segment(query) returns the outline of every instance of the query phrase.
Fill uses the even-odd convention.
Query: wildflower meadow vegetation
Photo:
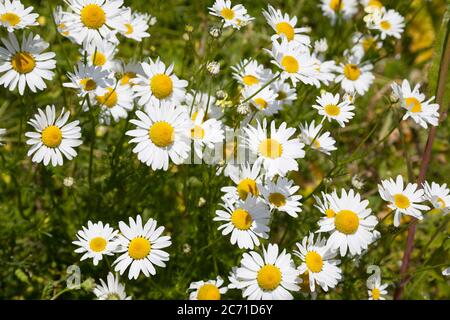
[[[450,98],[450,3],[445,0],[197,0],[0,0],[0,299],[178,299],[207,300],[230,299],[325,300],[336,299],[449,299],[450,199],[450,127],[447,115]]]

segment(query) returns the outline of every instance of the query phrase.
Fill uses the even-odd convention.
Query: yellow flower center
[[[251,227],[253,220],[250,214],[245,210],[240,208],[233,211],[233,212],[231,216],[231,221],[232,223],[237,229],[242,230],[247,230]]]
[[[319,140],[317,140],[317,139],[313,141],[312,144],[312,148],[316,149],[320,149],[321,146]]]
[[[145,238],[141,237],[137,237],[133,239],[132,239],[128,247],[128,251],[129,255],[132,259],[139,260],[144,258],[147,257],[151,250],[151,244],[149,240]]]
[[[402,194],[395,194],[394,197],[394,202],[395,206],[401,209],[405,209],[409,207],[410,206],[410,202],[408,197],[407,197]]]
[[[25,74],[29,73],[34,70],[35,66],[36,66],[36,62],[34,58],[30,53],[26,52],[18,52],[12,57],[11,62],[12,68],[17,72],[21,74]]]
[[[85,78],[85,79],[80,80],[80,83],[85,91],[90,91],[95,90],[97,86],[95,81],[93,79],[89,78]]]
[[[121,300],[120,295],[117,293],[114,292],[107,294],[106,300]]]
[[[285,35],[288,40],[291,41],[294,39],[295,32],[294,29],[289,23],[285,22],[281,22],[277,24],[276,25],[276,31],[278,35],[282,35],[281,34]]]
[[[327,115],[335,117],[340,115],[340,109],[337,105],[331,104],[324,106],[324,110]]]
[[[112,108],[117,105],[118,99],[117,91],[112,88],[107,88],[107,92],[104,95],[96,97],[97,102],[101,105],[107,106],[108,108]]]
[[[347,235],[353,234],[358,230],[359,224],[359,218],[356,213],[350,210],[341,210],[336,214],[334,224],[335,222],[335,226],[338,231]]]
[[[80,14],[81,20],[81,21],[87,28],[94,29],[98,29],[102,27],[106,20],[106,15],[104,11],[99,5],[94,4],[90,4],[83,7]]]
[[[132,72],[127,72],[125,73],[124,73],[120,81],[121,81],[121,85],[125,85],[130,84],[130,80],[136,78],[136,73]]]
[[[61,143],[62,139],[62,133],[61,129],[56,126],[52,125],[45,128],[42,132],[41,139],[44,145],[50,148],[54,148],[58,147]]]
[[[445,202],[442,198],[438,197],[437,202],[439,206],[439,208],[444,208],[446,207],[446,203]]]
[[[277,140],[268,138],[262,141],[259,146],[259,151],[264,157],[268,157],[274,159],[281,157],[282,153],[282,146]]]
[[[410,98],[405,98],[405,102],[406,106],[409,110],[410,111],[414,113],[417,113],[422,111],[422,106],[420,102],[414,97],[408,97]]]
[[[336,12],[337,12],[343,9],[344,5],[343,0],[331,0],[329,5],[332,10]]]
[[[325,216],[326,214],[327,218],[333,218],[336,214],[336,212],[332,209],[330,208],[325,211]]]
[[[150,127],[149,132],[149,136],[151,140],[156,146],[161,147],[166,147],[172,144],[174,140],[174,129],[172,125],[167,122],[163,121],[159,121],[157,122],[156,122]]]
[[[102,66],[107,62],[107,60],[106,56],[102,53],[98,51],[95,51],[91,58],[91,61],[93,65],[101,67]]]
[[[384,30],[390,30],[391,28],[391,23],[388,21],[385,20],[380,22],[380,27]]]
[[[309,251],[306,255],[305,259],[306,263],[307,266],[310,271],[314,273],[317,273],[321,271],[323,267],[323,261],[321,255],[314,251]]]
[[[125,34],[128,35],[132,34],[134,30],[133,26],[131,24],[127,23],[125,24],[126,30]]]
[[[282,276],[281,272],[279,268],[273,265],[267,265],[263,266],[258,272],[257,275],[257,280],[259,287],[260,287],[265,290],[271,291],[277,288],[282,280]]]
[[[223,8],[221,11],[221,16],[226,20],[231,20],[233,19],[235,15],[234,11],[229,8]]]
[[[354,64],[348,64],[344,66],[344,74],[346,78],[350,80],[355,81],[360,77],[361,72],[358,66]]]
[[[106,240],[102,237],[95,237],[90,240],[89,245],[90,249],[95,252],[101,252],[105,250],[107,244]]]
[[[383,6],[383,5],[380,1],[376,0],[370,0],[368,4],[368,6],[376,7],[378,8],[382,8]]]
[[[166,98],[172,94],[173,90],[173,84],[172,79],[168,76],[164,74],[156,74],[156,75],[152,77],[150,85],[151,87],[152,92],[155,97],[159,99],[163,99]]]
[[[214,285],[212,284],[204,284],[203,286],[198,289],[197,299],[200,300],[220,300],[221,296],[219,289]]]
[[[264,110],[267,106],[267,101],[262,98],[257,98],[253,100],[255,101],[254,102],[257,107],[259,107],[259,109]]]
[[[299,68],[299,64],[297,60],[293,56],[287,55],[285,57],[284,55],[281,61],[281,65],[282,65],[286,72],[290,73],[294,73],[298,72]]]
[[[258,196],[259,192],[255,180],[248,178],[244,178],[246,179],[241,180],[237,186],[237,190],[240,198],[242,200],[246,200],[247,197],[250,192],[253,196]]]
[[[362,45],[365,52],[369,51],[369,49],[373,47],[375,43],[375,39],[372,37],[367,37],[362,40]]]
[[[275,193],[271,193],[268,198],[269,202],[275,206],[277,207],[281,207],[285,205],[286,203],[286,197],[282,194],[277,192]]]
[[[8,23],[10,27],[11,26],[13,27],[16,26],[21,21],[20,17],[16,14],[11,12],[6,12],[8,13],[5,13],[0,16],[0,20],[4,23]]]
[[[258,84],[260,82],[258,78],[252,75],[247,75],[242,78],[243,83],[248,86],[253,86],[251,85]]]
[[[374,290],[373,288],[371,292],[372,294],[372,298],[375,300],[379,300],[380,296],[380,290],[378,288],[374,288]]]
[[[194,128],[191,129],[191,137],[195,139],[203,139],[205,133],[203,127],[199,125],[195,125]]]
[[[287,94],[283,91],[279,91],[277,94],[277,96],[276,100],[283,100],[287,98]]]

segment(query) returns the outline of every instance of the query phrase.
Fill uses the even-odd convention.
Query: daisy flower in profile
[[[288,41],[294,41],[299,44],[307,46],[311,45],[310,44],[310,37],[303,33],[309,33],[311,29],[307,27],[300,28],[296,28],[297,20],[296,16],[290,18],[288,14],[283,14],[280,10],[276,9],[269,4],[267,11],[263,9],[263,14],[266,19],[268,23],[276,33],[276,34],[271,37],[272,41],[274,41],[282,37],[286,37]]]
[[[102,110],[101,113],[101,120],[109,124],[111,116],[116,123],[122,118],[126,118],[129,111],[133,109],[133,93],[130,87],[122,85],[115,83],[113,86],[105,88],[102,93],[100,93],[93,98],[92,104],[96,104],[100,106]]]
[[[338,94],[334,95],[328,92],[324,92],[315,99],[317,104],[312,107],[318,110],[319,115],[321,115],[330,122],[333,120],[337,121],[341,127],[345,127],[346,123],[350,121],[354,116],[354,112],[351,111],[356,108],[348,102],[344,100],[340,102],[340,95]]]
[[[172,101],[176,103],[184,100],[185,88],[188,84],[188,82],[184,80],[180,80],[174,73],[173,75],[174,64],[171,64],[167,69],[163,62],[161,62],[159,57],[154,61],[149,58],[149,63],[145,62],[141,64],[144,71],[144,75],[138,74],[136,78],[131,81],[134,83],[133,90],[138,98],[138,104],[141,106],[145,106],[152,102],[157,104],[164,101]]]
[[[302,211],[301,207],[302,205],[300,201],[302,196],[296,194],[299,189],[299,186],[293,185],[293,181],[287,179],[283,177],[278,177],[275,182],[270,180],[271,179],[266,179],[264,186],[258,183],[258,189],[261,190],[261,193],[266,202],[269,204],[272,210],[276,209],[281,212],[284,212],[295,218],[298,217],[298,213]]]
[[[52,70],[56,67],[55,53],[51,52],[42,52],[48,48],[49,44],[41,39],[39,35],[34,35],[30,32],[27,37],[23,32],[21,45],[18,41],[14,33],[8,33],[8,39],[1,38],[4,47],[0,47],[0,74],[2,74],[0,78],[0,84],[12,91],[18,86],[19,94],[23,96],[26,86],[33,92],[44,90],[47,86],[43,80],[52,80],[54,73]]]
[[[218,277],[214,280],[192,282],[189,287],[188,291],[191,291],[189,298],[191,300],[221,300],[221,296],[228,291],[228,286],[222,286],[224,282],[220,276],[216,276]]]
[[[93,264],[96,266],[103,257],[103,255],[114,255],[116,248],[115,242],[118,232],[108,225],[110,224],[103,224],[103,222],[92,223],[91,221],[88,221],[87,228],[83,226],[81,230],[78,231],[77,236],[77,240],[72,243],[79,247],[74,251],[77,253],[84,253],[80,260],[82,261],[88,258],[93,259]]]
[[[291,256],[286,250],[279,252],[279,248],[277,244],[268,244],[267,249],[263,247],[263,253],[262,255],[254,251],[248,253],[244,253],[241,261],[241,265],[236,272],[236,276],[239,282],[236,287],[242,290],[244,298],[251,300],[292,300],[293,297],[290,291],[299,291],[298,280],[299,273],[296,269]]]
[[[355,32],[352,38],[352,40],[355,46],[351,49],[356,55],[363,56],[369,52],[371,50],[378,50],[383,47],[382,46],[382,42],[378,40],[380,39],[378,35],[375,36],[371,34],[363,34],[359,32]]]
[[[120,233],[117,240],[117,252],[124,252],[114,262],[115,270],[122,275],[129,266],[128,279],[137,279],[141,272],[147,277],[157,274],[154,265],[164,268],[166,266],[165,261],[169,261],[169,254],[161,249],[168,248],[171,244],[170,236],[161,236],[165,228],[161,226],[157,228],[157,222],[153,219],[149,219],[144,226],[140,214],[135,219],[129,217],[129,225],[122,221],[119,222]]]
[[[275,121],[272,121],[270,127],[270,138],[268,135],[267,122],[264,118],[262,125],[258,120],[256,128],[250,125],[243,129],[246,134],[244,141],[244,147],[247,147],[253,155],[257,157],[256,163],[262,165],[266,171],[266,175],[271,178],[277,174],[284,177],[290,170],[298,171],[298,164],[296,159],[305,157],[304,144],[295,138],[290,139],[295,133],[295,128],[288,128],[284,121],[277,130],[275,126]]]
[[[300,125],[300,132],[299,139],[306,145],[312,148],[328,155],[333,151],[337,149],[335,145],[336,142],[334,138],[331,137],[328,131],[322,133],[322,127],[321,123],[315,126],[315,121],[313,120],[309,125],[305,121],[305,125]]]
[[[315,284],[317,283],[323,290],[327,292],[329,288],[335,288],[338,283],[342,278],[342,270],[337,266],[340,264],[340,260],[333,259],[336,257],[336,252],[330,250],[326,245],[326,240],[320,238],[320,234],[314,242],[314,234],[310,232],[309,237],[304,237],[301,243],[296,243],[298,250],[293,251],[295,255],[300,258],[302,262],[298,269],[301,274],[307,274],[309,279],[309,284],[311,292],[315,292]]]
[[[91,65],[87,65],[87,66],[80,62],[76,66],[73,73],[68,73],[68,77],[70,81],[63,84],[64,87],[72,88],[78,90],[78,96],[83,97],[88,94],[90,96],[101,95],[104,89],[113,85],[114,81],[111,76],[110,72],[99,67]]]
[[[358,4],[356,0],[322,0],[320,5],[323,12],[325,16],[330,17],[334,24],[339,14],[346,20],[351,18],[357,11],[357,6]]]
[[[113,71],[117,74],[121,75],[120,79],[119,84],[123,86],[128,86],[132,87],[134,84],[132,83],[132,79],[134,79],[139,75],[144,75],[144,72],[140,63],[132,61],[126,63],[122,61],[114,61],[113,64]]]
[[[116,32],[124,29],[123,11],[121,7],[123,4],[123,0],[68,0],[65,2],[69,5],[70,12],[64,12],[64,19],[67,30],[72,38],[79,44],[85,42],[89,43],[93,40],[98,43],[103,39],[107,39],[116,40],[115,36]]]
[[[193,91],[188,93],[185,97],[185,104],[194,122],[199,112],[203,110],[204,114],[206,112],[208,113],[204,116],[204,120],[212,118],[218,119],[222,117],[223,111],[221,107],[217,105],[217,101],[215,97],[211,96],[206,93],[197,91]]]
[[[337,70],[339,74],[336,78],[336,82],[341,84],[342,89],[348,93],[356,92],[361,95],[368,91],[375,77],[370,71],[374,68],[370,63],[363,64],[360,63],[362,57],[357,54],[354,54],[348,57],[348,63],[341,63]]]
[[[61,6],[59,5],[57,6],[56,6],[53,12],[53,18],[57,29],[59,33],[60,34],[65,37],[70,37],[70,35],[64,22],[64,12]],[[72,42],[75,42],[75,39],[71,39]]]
[[[321,197],[314,195],[313,196],[316,202],[317,203],[313,205],[327,218],[333,218],[336,214],[336,212],[330,207],[330,203],[328,199],[330,196],[322,191],[321,193]]]
[[[29,138],[26,143],[31,146],[26,156],[33,155],[32,162],[41,163],[41,161],[46,167],[49,163],[53,166],[63,165],[63,156],[71,160],[78,154],[73,148],[82,145],[81,136],[81,130],[78,120],[68,123],[70,112],[65,112],[63,108],[58,118],[56,118],[55,106],[46,106],[45,113],[42,109],[38,109],[38,113],[31,119],[27,122],[36,130],[25,133],[25,136]]]
[[[177,107],[172,104],[165,104],[161,106],[156,106],[150,105],[145,113],[139,110],[136,113],[137,118],[129,121],[138,127],[125,133],[133,138],[128,142],[137,144],[132,153],[138,153],[138,159],[154,170],[162,169],[166,171],[169,165],[169,159],[176,164],[180,164],[189,156],[190,144],[190,138],[188,134],[192,127],[192,123],[188,116],[187,112],[181,107]]]
[[[240,29],[243,26],[247,25],[250,21],[255,18],[249,16],[246,9],[243,5],[239,4],[232,7],[230,0],[216,0],[212,7],[209,8],[210,14],[218,17],[222,18],[224,23],[223,26],[224,28],[230,26],[236,29]]]
[[[348,250],[352,256],[361,254],[362,250],[367,249],[369,244],[373,242],[374,236],[374,229],[378,222],[376,217],[372,214],[372,209],[368,208],[369,200],[361,200],[361,196],[352,189],[347,193],[343,188],[339,197],[335,191],[327,196],[330,207],[336,214],[330,218],[327,216],[322,218],[319,222],[319,233],[328,232],[331,234],[327,241],[327,245],[331,250],[335,250],[339,249],[341,256],[345,256]]]
[[[123,284],[119,282],[119,276],[114,276],[113,272],[109,272],[107,276],[107,282],[100,278],[100,284],[95,287],[93,291],[97,298],[97,300],[131,300],[131,297],[126,295],[125,288]]]
[[[272,72],[268,69],[265,69],[263,65],[259,64],[256,60],[251,60],[245,59],[241,61],[235,66],[232,66],[231,69],[233,72],[232,76],[240,83],[247,87],[249,87],[263,84],[269,81],[273,78]]]
[[[114,57],[117,51],[117,46],[111,42],[106,40],[102,40],[98,42],[92,41],[83,45],[83,48],[79,49],[83,57],[86,52],[87,59],[90,64],[101,68],[107,70],[111,70]]]
[[[388,180],[382,180],[378,187],[381,198],[389,203],[388,206],[390,209],[395,210],[394,223],[395,228],[399,226],[402,215],[408,215],[416,218],[420,220],[423,219],[421,211],[430,209],[428,206],[420,204],[423,202],[424,189],[418,189],[417,184],[408,183],[405,188],[402,176],[398,175],[395,181],[391,178]]]
[[[1,146],[3,145],[2,140],[3,142],[3,138],[6,133],[6,129],[2,128],[0,128],[0,146]]]
[[[295,87],[298,81],[310,85],[315,85],[316,87],[320,87],[320,82],[317,78],[317,72],[315,68],[315,61],[308,51],[303,48],[293,41],[290,42],[283,36],[281,43],[277,41],[272,41],[272,50],[264,49],[273,57],[272,63],[282,70],[281,75],[281,80],[290,79]]]
[[[336,77],[335,73],[336,69],[336,66],[335,61],[331,60],[327,60],[323,61],[318,58],[315,55],[311,57],[314,59],[314,68],[316,72],[316,78],[321,82],[327,86],[331,83],[330,82],[334,81]]]
[[[218,227],[219,232],[221,229],[223,235],[227,235],[231,233],[230,243],[234,245],[237,244],[240,249],[252,249],[260,244],[259,238],[266,239],[268,238],[270,213],[265,203],[261,201],[257,198],[249,195],[245,201],[238,200],[236,203],[223,197],[224,204],[221,204],[224,210],[221,209],[216,211],[216,217],[212,220],[217,221],[224,221],[224,223]]]
[[[278,113],[279,110],[281,110],[281,104],[275,103],[277,98],[277,94],[268,86],[261,90],[261,86],[259,85],[245,88],[242,93],[243,99],[248,101],[256,110],[260,112],[266,116],[269,116]]]
[[[149,27],[148,21],[150,20],[150,15],[137,12],[133,12],[129,9],[123,13],[124,17],[124,30],[120,31],[121,34],[126,37],[134,40],[140,42],[145,38],[150,37],[150,33],[146,32]]]
[[[202,108],[196,115],[194,120],[194,124],[191,130],[191,137],[194,142],[194,151],[201,160],[203,157],[203,149],[205,148],[210,150],[214,150],[216,144],[220,143],[224,140],[224,136],[223,123],[214,118],[206,119],[205,111]]]
[[[435,97],[432,97],[427,100],[424,94],[420,92],[420,84],[417,84],[412,90],[408,81],[404,79],[401,86],[396,83],[392,84],[393,93],[400,101],[403,108],[407,110],[403,118],[404,121],[410,117],[418,124],[425,129],[430,125],[437,126],[439,123],[439,105],[435,103],[431,103]]]
[[[423,183],[424,194],[424,198],[432,204],[434,208],[441,210],[446,214],[450,212],[450,190],[445,183],[441,185],[434,182],[431,183],[431,185],[427,182]]]
[[[381,280],[380,275],[376,277],[371,281],[372,280],[368,280],[367,284],[368,294],[368,300],[386,300],[387,291],[386,289],[388,286],[388,284],[381,284]]]
[[[6,30],[11,33],[15,30],[22,29],[31,26],[35,26],[39,23],[35,20],[40,16],[37,14],[32,12],[33,8],[32,6],[25,8],[23,4],[18,0],[5,0],[0,3],[0,25],[8,29]]]
[[[362,0],[361,3],[367,11],[368,8],[370,10],[368,11],[380,10],[384,7],[382,3],[378,0]]]
[[[295,88],[294,88],[288,83],[281,79],[279,79],[271,83],[270,88],[274,91],[277,96],[275,100],[276,105],[277,104],[281,106],[280,107],[286,106],[290,106],[296,99],[297,101],[297,94]]]
[[[223,187],[221,191],[225,193],[224,198],[232,200],[234,202],[238,201],[239,199],[245,201],[249,195],[251,196],[258,197],[260,193],[258,188],[258,184],[261,180],[261,167],[257,164],[250,165],[249,163],[246,163],[229,172],[230,177],[236,186]]]
[[[400,39],[403,32],[405,26],[404,17],[402,16],[396,11],[392,9],[387,10],[382,9],[380,14],[374,14],[374,18],[370,20],[368,28],[376,30],[380,32],[380,36],[383,41],[387,37],[393,37],[397,39]]]

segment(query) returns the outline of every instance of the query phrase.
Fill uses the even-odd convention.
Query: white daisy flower
[[[93,291],[97,298],[97,300],[131,300],[131,297],[126,295],[125,286],[119,282],[119,276],[115,277],[113,273],[109,271],[107,278],[107,283],[100,278],[100,285],[96,285]]]
[[[373,19],[369,22],[368,28],[377,30],[380,32],[380,36],[383,41],[387,37],[393,37],[397,39],[400,39],[403,32],[405,26],[404,17],[402,16],[396,11],[392,9],[386,10],[382,8],[380,14],[375,14]]]
[[[348,102],[344,100],[340,102],[340,95],[338,94],[334,95],[328,92],[324,92],[316,98],[317,105],[313,105],[313,108],[317,109],[319,114],[326,118],[330,122],[333,120],[337,121],[341,127],[345,127],[346,123],[350,121],[354,116],[354,112],[351,111],[356,108]]]
[[[121,7],[124,0],[68,0],[65,2],[69,5],[70,12],[64,12],[64,23],[71,37],[79,44],[92,41],[101,42],[102,38],[117,41],[115,34],[119,31],[124,29],[124,20],[122,15],[123,11]]]
[[[31,26],[35,26],[39,23],[35,20],[40,16],[37,14],[32,12],[33,8],[32,6],[25,8],[23,4],[18,0],[5,0],[0,3],[0,25],[8,29],[6,30],[11,33],[15,30],[22,29]]]
[[[71,38],[65,22],[65,14],[61,6],[58,5],[53,12],[53,18],[56,25],[56,27],[59,33],[63,36],[69,38],[72,42],[76,42],[75,39]]]
[[[401,86],[395,83],[392,84],[393,93],[400,101],[403,108],[407,110],[403,118],[404,121],[410,117],[419,125],[426,129],[429,124],[436,126],[439,124],[439,105],[435,103],[431,103],[435,97],[431,97],[430,99],[426,100],[425,94],[420,92],[420,84],[417,84],[412,90],[408,81],[404,79]]]
[[[320,82],[317,77],[318,73],[315,67],[315,61],[309,52],[293,41],[290,42],[283,36],[281,43],[277,41],[272,41],[272,50],[265,49],[274,59],[270,61],[281,69],[281,80],[290,79],[295,87],[298,81],[299,81],[309,85],[315,85],[316,87],[320,87]]]
[[[430,209],[428,206],[420,204],[423,202],[424,190],[418,188],[417,184],[408,183],[405,188],[402,176],[398,175],[395,181],[391,178],[388,180],[382,180],[378,187],[380,195],[384,201],[389,202],[388,207],[393,210],[395,210],[394,222],[394,226],[399,227],[402,215],[407,215],[412,216],[420,220],[423,219],[421,211]]]
[[[256,197],[260,194],[257,184],[261,181],[261,169],[260,165],[256,164],[251,165],[247,163],[236,167],[235,170],[229,170],[229,175],[232,180],[236,186],[223,187],[221,191],[225,193],[224,198],[233,202],[240,200],[238,199],[245,201],[249,195]]]
[[[361,0],[361,4],[365,7],[365,9],[369,8],[372,10],[379,10],[383,8],[384,7],[382,3],[378,0]]]
[[[75,68],[73,73],[68,73],[69,82],[63,84],[64,87],[72,88],[78,90],[78,96],[83,97],[87,95],[91,96],[102,95],[105,89],[112,86],[114,82],[109,71],[104,70],[100,67],[89,65],[85,65],[79,61]]]
[[[263,254],[261,255],[254,251],[248,253],[244,253],[241,261],[241,265],[236,272],[236,276],[239,282],[236,287],[242,290],[244,298],[251,300],[292,300],[293,297],[290,291],[299,291],[298,280],[299,273],[296,269],[290,254],[283,250],[280,254],[278,244],[268,244],[267,249],[263,248]]]
[[[373,281],[368,281],[367,287],[368,289],[368,296],[369,296],[368,300],[386,300],[387,291],[386,289],[388,286],[388,284],[381,284],[381,280],[380,277],[375,277],[377,278]]]
[[[84,253],[80,260],[82,261],[88,258],[93,259],[94,266],[97,266],[99,261],[103,259],[103,255],[108,255],[110,256],[114,254],[116,249],[116,245],[115,241],[119,230],[115,230],[107,224],[104,225],[101,221],[94,223],[88,220],[87,228],[83,226],[81,230],[78,231],[77,236],[77,241],[71,242],[80,248],[75,249],[75,253]]]
[[[288,41],[294,41],[301,45],[310,46],[310,37],[303,33],[309,33],[312,29],[308,27],[296,28],[297,21],[297,17],[293,16],[291,19],[287,13],[283,14],[280,9],[276,9],[269,4],[267,11],[263,9],[263,14],[266,19],[268,23],[276,33],[276,34],[271,37],[272,41],[277,40],[282,37],[286,37]]]
[[[380,39],[378,35],[375,36],[371,34],[363,34],[359,32],[355,32],[352,38],[353,44],[354,42],[354,48],[353,46],[352,50],[356,55],[363,56],[369,52],[371,50],[378,50],[382,48],[382,42],[378,40]]]
[[[86,55],[88,63],[95,66],[100,67],[105,70],[111,70],[113,65],[113,60],[115,55],[118,50],[117,45],[109,41],[105,40],[97,41],[94,40],[88,43],[84,43],[82,48],[80,48],[80,52],[82,56]]]
[[[341,256],[345,256],[348,250],[352,256],[361,254],[362,250],[367,249],[369,244],[373,242],[375,235],[374,229],[378,222],[376,217],[370,213],[373,211],[368,207],[369,203],[368,199],[361,201],[361,196],[352,189],[347,193],[344,189],[342,189],[340,198],[335,191],[330,195],[327,195],[327,199],[332,210],[336,213],[334,217],[330,218],[327,216],[319,220],[319,233],[326,232],[332,233],[328,239],[327,246],[332,250],[340,249]]]
[[[225,28],[230,26],[236,29],[239,29],[243,26],[247,25],[250,21],[255,18],[249,16],[244,6],[240,4],[232,6],[230,0],[216,0],[213,5],[213,6],[209,8],[209,13],[214,16],[222,18],[224,23],[223,26]]]
[[[322,0],[320,5],[323,12],[325,16],[329,17],[332,21],[334,23],[339,15],[342,15],[343,18],[347,20],[354,16],[358,9],[357,6],[358,4],[356,0]]]
[[[47,86],[43,80],[52,80],[54,73],[52,70],[56,68],[55,52],[42,52],[48,48],[49,44],[41,39],[38,34],[34,36],[31,32],[27,37],[23,32],[21,45],[18,41],[14,33],[8,33],[8,39],[2,38],[4,47],[0,47],[0,74],[3,74],[0,78],[0,84],[12,91],[17,87],[21,96],[23,94],[26,86],[33,92],[44,90]]]
[[[340,260],[334,259],[337,253],[330,250],[326,245],[326,240],[320,238],[320,234],[314,242],[314,234],[310,232],[309,237],[304,237],[301,243],[296,243],[298,250],[294,250],[294,255],[298,256],[302,261],[301,265],[298,267],[298,271],[302,274],[307,274],[309,279],[310,292],[315,292],[315,284],[317,283],[323,290],[327,292],[329,288],[335,288],[338,283],[342,278],[342,270],[337,266],[340,264]]]
[[[278,103],[276,103],[277,95],[269,86],[266,87],[261,90],[261,85],[254,85],[256,86],[247,87],[243,90],[242,95],[244,100],[248,100],[248,104],[249,103],[258,111],[266,116],[269,116],[278,113],[281,109],[281,105]]]
[[[432,204],[434,208],[441,210],[446,214],[450,212],[450,190],[445,183],[441,185],[434,182],[431,183],[431,185],[427,182],[423,183],[424,194],[424,198]]]
[[[6,134],[6,129],[2,128],[0,128],[0,146],[4,145],[3,144],[2,142],[5,134]]]
[[[207,113],[204,118],[204,120],[214,118],[218,120],[223,116],[223,111],[221,107],[217,105],[216,101],[217,101],[215,97],[202,92],[197,91],[193,91],[188,93],[185,97],[185,104],[194,122],[199,112],[203,110],[204,114],[206,111]]]
[[[326,38],[322,38],[320,39],[315,41],[313,46],[314,48],[314,53],[316,54],[325,53],[328,49],[328,43]]]
[[[267,122],[265,118],[262,125],[258,120],[256,128],[250,125],[243,129],[246,135],[244,139],[244,147],[246,147],[257,157],[256,164],[262,164],[268,177],[271,178],[277,174],[284,177],[288,171],[294,170],[298,170],[298,164],[296,159],[305,157],[304,144],[297,139],[290,139],[295,133],[295,128],[288,128],[284,121],[277,130],[275,126],[275,121],[271,121],[270,134],[270,138],[268,137]]]
[[[190,149],[190,138],[188,134],[193,125],[184,107],[177,107],[172,104],[165,104],[161,106],[149,105],[146,113],[139,111],[135,112],[138,119],[134,119],[130,121],[138,128],[126,132],[127,136],[135,137],[128,142],[138,144],[132,151],[138,154],[138,159],[154,170],[162,169],[166,171],[169,165],[169,159],[176,164],[181,164],[184,160],[188,158]]]
[[[215,149],[216,144],[223,142],[224,138],[224,131],[222,122],[221,122],[214,118],[206,119],[205,111],[202,108],[196,115],[194,120],[194,124],[191,130],[191,137],[194,143],[194,150],[197,155],[200,159],[203,159],[203,149],[205,148],[211,150]]]
[[[217,210],[214,221],[224,221],[225,223],[219,226],[218,231],[222,230],[222,234],[225,236],[231,233],[230,241],[233,245],[237,244],[240,249],[252,249],[260,244],[259,238],[266,239],[268,238],[270,213],[265,203],[261,201],[257,198],[252,196],[248,196],[245,201],[238,200],[237,202],[233,202],[224,198],[224,204],[221,204],[224,210]]]
[[[323,61],[318,58],[316,57],[318,56],[311,56],[314,60],[314,68],[316,72],[316,78],[321,82],[327,86],[332,82],[334,81],[336,77],[335,73],[337,69],[335,62],[335,61],[331,60],[327,60]]]
[[[134,85],[131,80],[136,78],[138,74],[144,76],[145,74],[142,67],[141,63],[136,62],[132,61],[126,63],[122,61],[113,61],[113,70],[116,74],[120,74],[121,76],[119,84],[123,86],[127,85],[131,87]]]
[[[321,194],[321,198],[315,195],[313,195],[314,198],[316,202],[316,204],[314,204],[314,208],[315,206],[326,218],[333,218],[337,214],[336,213],[330,206],[329,198],[330,196],[322,191]]]
[[[361,64],[361,58],[358,54],[354,54],[349,57],[346,64],[341,63],[337,70],[340,74],[336,78],[335,80],[338,84],[340,81],[342,89],[349,93],[357,92],[360,95],[364,95],[369,89],[375,77],[370,71],[374,68],[370,63]]]
[[[216,276],[218,277],[214,280],[192,282],[189,287],[188,292],[191,291],[189,297],[190,300],[221,300],[221,296],[228,291],[228,286],[222,286],[224,282],[220,276]]]
[[[272,210],[277,210],[281,212],[285,212],[294,218],[298,217],[298,213],[302,211],[301,206],[303,205],[300,201],[303,196],[296,194],[299,189],[299,186],[294,185],[293,186],[294,182],[283,177],[278,177],[276,182],[266,179],[264,187],[262,184],[258,184],[258,188],[266,202],[268,203]]]
[[[304,125],[300,125],[300,132],[299,139],[306,145],[312,148],[328,155],[333,151],[337,149],[335,145],[336,141],[330,134],[328,131],[321,133],[322,126],[321,124],[315,125],[314,119],[309,125],[306,121]]]
[[[125,29],[121,31],[121,34],[126,37],[134,40],[140,42],[145,38],[150,37],[150,33],[146,32],[149,27],[148,23],[150,19],[150,15],[137,12],[132,13],[130,9],[125,10],[123,14],[125,23],[124,25]]]
[[[118,247],[117,252],[125,252],[114,261],[115,270],[122,275],[129,266],[128,279],[137,279],[141,272],[147,277],[157,274],[154,265],[164,268],[166,266],[165,261],[169,261],[169,254],[161,249],[171,246],[170,236],[161,236],[165,228],[161,226],[157,228],[157,223],[154,219],[150,219],[142,226],[142,220],[139,214],[134,221],[130,216],[129,221],[129,225],[122,221],[119,222],[120,233],[117,242]]]
[[[245,59],[241,61],[235,66],[232,66],[231,69],[233,72],[232,76],[240,83],[247,87],[262,85],[266,83],[272,79],[273,75],[270,69],[266,69],[263,65],[259,64],[256,60],[251,60]]]
[[[284,81],[284,80],[279,79],[271,83],[270,88],[274,91],[277,96],[275,102],[275,103],[280,105],[280,107],[287,106],[289,106],[293,104],[293,102],[297,100],[297,94],[295,88],[292,87],[289,83]]]
[[[31,146],[26,156],[34,155],[32,161],[38,163],[42,162],[46,167],[49,163],[53,166],[63,165],[63,155],[70,161],[78,154],[73,148],[82,145],[81,136],[81,130],[78,120],[66,124],[71,112],[65,112],[63,108],[59,117],[56,118],[55,106],[46,106],[45,113],[42,109],[38,109],[38,113],[31,119],[27,122],[36,130],[34,131],[25,133],[25,136],[29,138],[26,143]]]
[[[184,100],[185,88],[188,84],[188,82],[184,80],[180,80],[173,72],[174,64],[171,64],[167,69],[163,62],[161,62],[159,56],[155,62],[151,59],[149,59],[149,63],[145,62],[141,64],[144,71],[144,75],[137,75],[137,77],[131,81],[134,83],[133,90],[136,94],[136,97],[139,98],[138,103],[141,106],[145,106],[151,103],[158,103],[167,101],[171,101],[177,103]]]

